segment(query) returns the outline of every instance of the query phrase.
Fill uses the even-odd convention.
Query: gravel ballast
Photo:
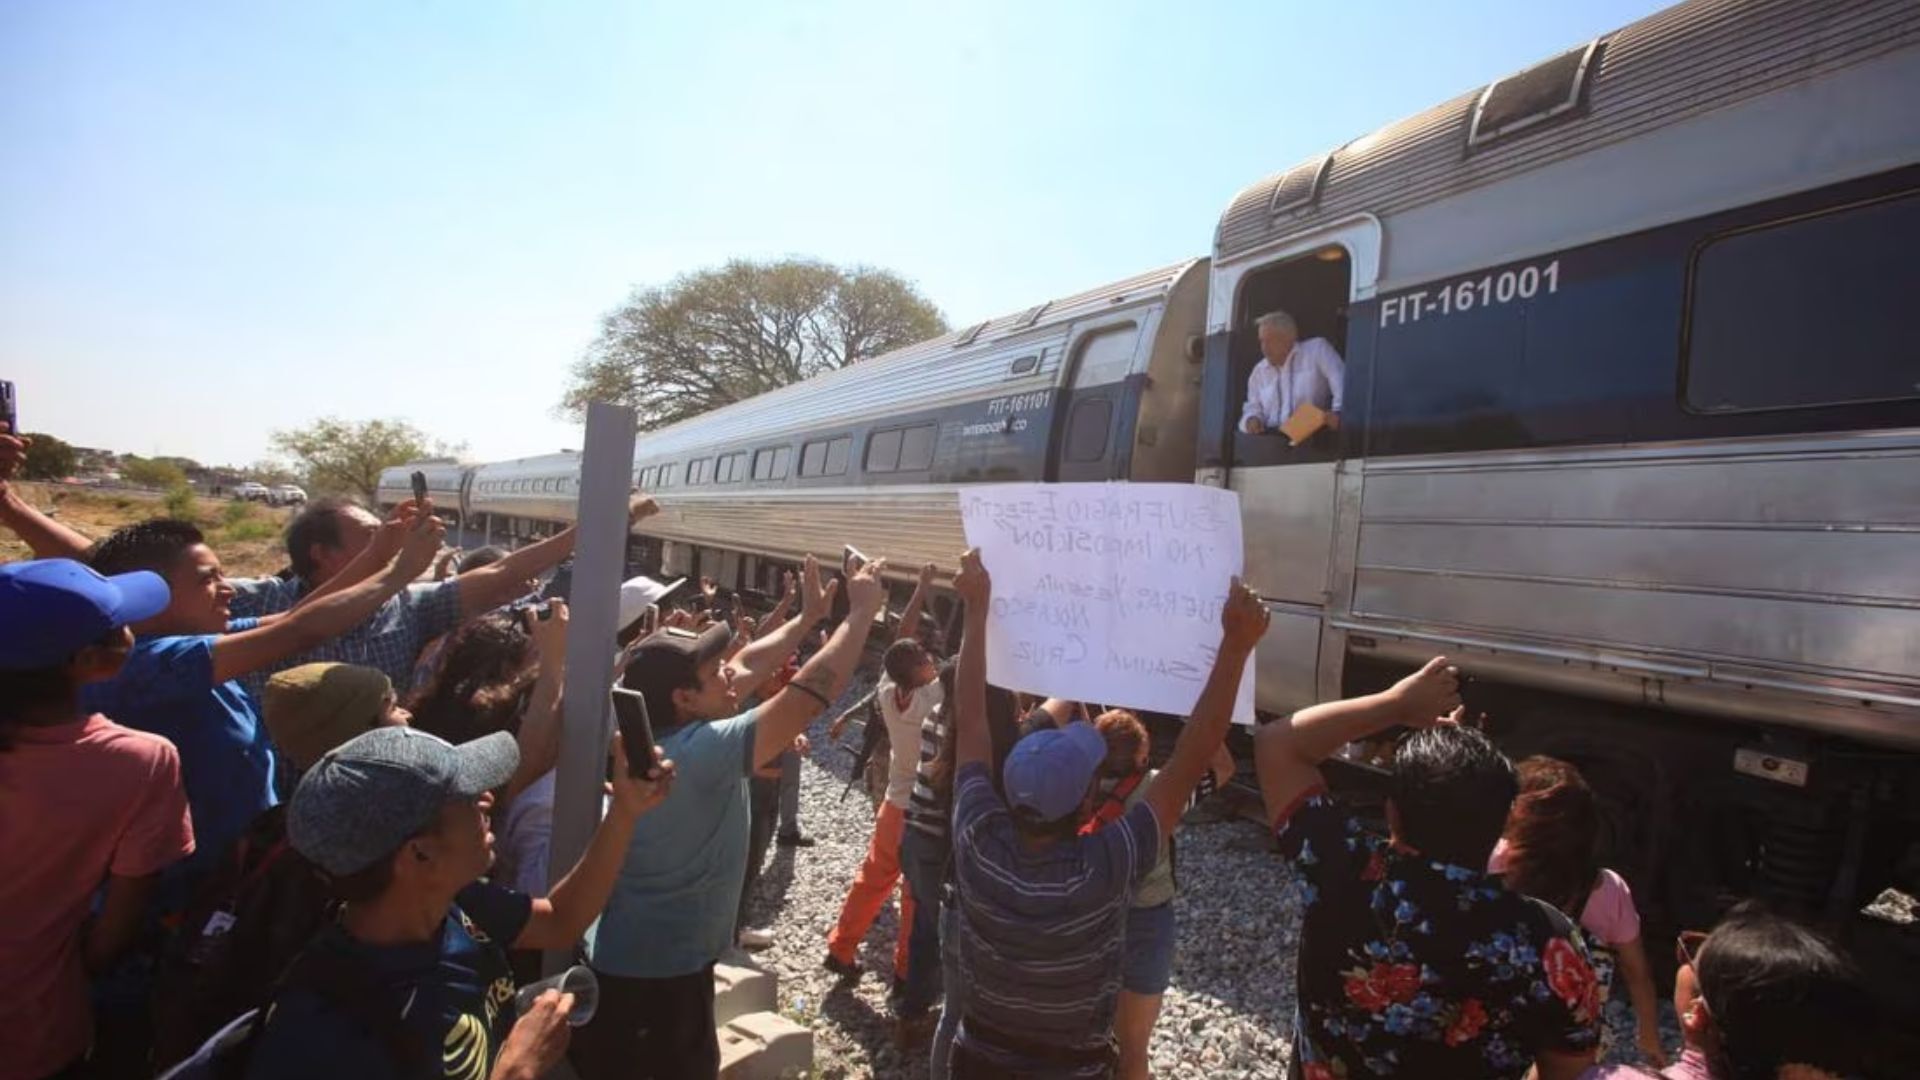
[[[1242,818],[1202,821],[1203,808],[1178,832],[1178,954],[1150,1051],[1155,1076],[1239,1080],[1283,1079],[1291,1046],[1300,904],[1291,870],[1270,851],[1265,829]],[[817,844],[809,848],[772,847],[750,906],[750,922],[775,930],[777,944],[753,955],[753,963],[777,975],[780,1012],[813,1029],[816,1078],[920,1078],[928,1075],[924,1048],[906,1056],[896,1049],[887,997],[898,917],[897,902],[888,903],[866,937],[859,959],[866,973],[850,985],[823,968],[827,938],[872,835],[873,806],[859,785],[843,796],[859,731],[857,715],[839,746],[828,742],[824,717],[808,732],[815,751],[802,770],[800,826]],[[1616,1057],[1632,1048],[1632,1024],[1624,1002],[1616,998],[1608,1015]],[[852,688],[836,706],[863,696],[871,683]]]

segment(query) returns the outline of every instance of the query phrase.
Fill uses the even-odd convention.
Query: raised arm
[[[64,558],[83,562],[94,541],[52,518],[26,502],[11,482],[23,464],[30,439],[10,434],[5,424],[0,422],[0,523],[15,532],[28,546],[36,558]]]
[[[511,946],[520,949],[570,949],[605,908],[627,852],[637,819],[669,796],[674,775],[674,765],[655,748],[656,768],[645,778],[630,777],[620,735],[613,734],[610,805],[578,863],[551,890],[547,898],[534,900],[529,921]]]
[[[432,516],[422,516],[408,533],[399,555],[377,576],[289,612],[283,617],[245,631],[219,636],[213,646],[213,677],[216,684],[252,672],[305,652],[365,621],[389,598],[399,592],[428,569],[444,534],[444,525]]]
[[[825,645],[783,689],[758,709],[753,758],[756,767],[769,761],[785,750],[846,686],[860,658],[874,618],[884,602],[884,592],[879,575],[884,563],[878,560],[863,567],[846,581],[850,612]],[[802,600],[811,608],[817,595],[831,603],[832,587],[820,588],[818,566],[810,557],[803,572]]]
[[[993,759],[986,715],[986,664],[984,638],[991,599],[991,579],[982,562],[977,548],[964,553],[954,587],[964,605],[964,632],[958,656],[954,687],[953,716],[951,724],[956,769],[975,762],[987,764]]]
[[[1347,743],[1367,738],[1396,725],[1430,726],[1459,705],[1457,670],[1447,665],[1445,657],[1435,657],[1420,670],[1380,693],[1312,706],[1264,726],[1255,734],[1256,766],[1269,821],[1286,811],[1304,794],[1325,784],[1317,766]]]
[[[915,638],[923,615],[928,593],[937,568],[931,563],[926,563],[920,571],[916,586],[902,614],[900,622],[895,634],[895,640],[910,640]]]
[[[1247,661],[1266,630],[1271,614],[1255,592],[1236,578],[1230,583],[1222,614],[1223,636],[1210,674],[1166,764],[1152,778],[1141,798],[1153,808],[1163,835],[1175,828],[1196,786],[1210,768],[1230,726],[1237,693]]]
[[[420,507],[409,499],[397,505],[392,513],[361,551],[337,573],[302,597],[293,605],[295,609],[358,584],[380,573],[400,550],[415,520],[422,514],[432,515],[432,504],[430,500]]]
[[[782,594],[775,606],[766,616],[761,619],[756,629],[755,638],[762,638],[766,636],[785,621],[798,599],[798,581],[796,576],[791,570],[784,573]]]
[[[577,538],[576,526],[569,525],[553,536],[515,551],[497,562],[460,576],[460,615],[463,620],[472,618],[516,599],[523,591],[525,582],[555,567],[573,553]],[[637,493],[629,499],[628,530],[658,511],[658,504],[650,497]]]
[[[539,669],[517,735],[520,763],[508,785],[507,794],[510,799],[556,766],[560,746],[561,718],[560,704],[565,674],[565,655],[569,616],[566,602],[555,597],[548,605],[548,618],[541,619],[537,610],[529,608],[521,613],[539,656]]]
[[[830,612],[837,583],[822,585],[817,560],[809,555],[803,565],[799,596],[802,609],[799,615],[781,625],[770,634],[765,632],[726,662],[732,672],[734,689],[743,698],[756,694],[774,675],[778,674],[805,639],[807,633]]]

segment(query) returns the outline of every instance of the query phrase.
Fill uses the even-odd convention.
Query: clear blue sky
[[[552,416],[569,365],[630,289],[728,259],[798,254],[891,267],[917,282],[956,324],[987,317],[1208,250],[1216,218],[1236,191],[1261,177],[1655,10],[1660,0],[1538,0],[930,4],[857,0],[776,4],[604,2],[120,3],[18,0],[0,9],[0,376],[21,382],[23,425],[86,445],[242,464],[264,456],[268,431],[321,416],[400,417],[488,459],[577,445],[577,430]]]

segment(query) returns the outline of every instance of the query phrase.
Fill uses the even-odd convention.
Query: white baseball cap
[[[642,617],[648,607],[658,603],[684,583],[687,579],[683,577],[664,584],[645,576],[637,576],[621,584],[618,613],[618,628],[624,631]]]

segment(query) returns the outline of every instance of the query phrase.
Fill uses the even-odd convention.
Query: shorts
[[[1169,901],[1154,907],[1129,909],[1126,926],[1122,979],[1122,986],[1128,992],[1150,996],[1162,995],[1169,984],[1176,943],[1175,904]]]

